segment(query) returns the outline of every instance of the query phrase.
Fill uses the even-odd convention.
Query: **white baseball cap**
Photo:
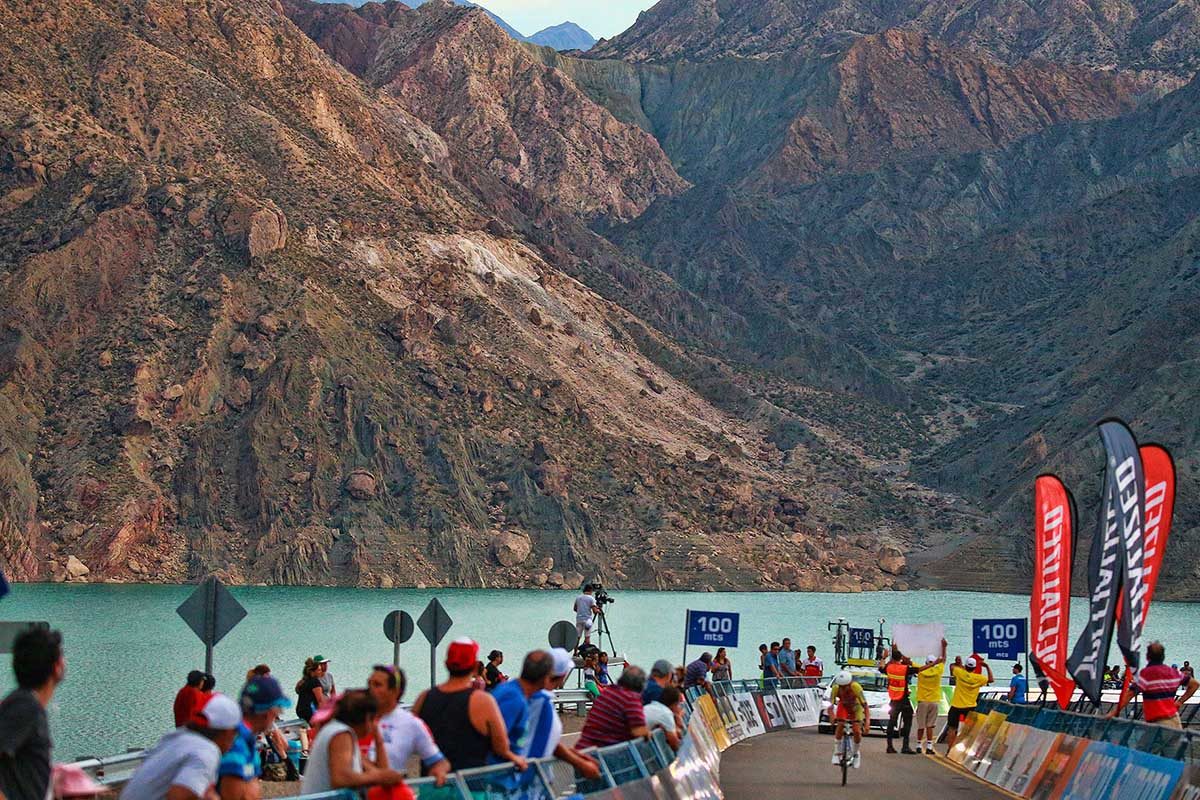
[[[964,663],[965,667],[969,669],[973,669],[977,663],[975,657],[968,657]]]
[[[554,677],[562,677],[570,673],[575,666],[574,660],[570,653],[563,648],[553,648],[549,651],[554,661],[553,670]]]
[[[237,703],[223,694],[214,694],[199,712],[206,727],[210,730],[234,730],[242,723],[242,713]]]
[[[931,664],[937,661],[939,657],[931,654],[927,656],[925,664]]]

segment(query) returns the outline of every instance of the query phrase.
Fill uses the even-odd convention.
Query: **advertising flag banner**
[[[1071,580],[1076,526],[1074,499],[1060,479],[1052,475],[1041,475],[1035,481],[1035,535],[1033,584],[1031,594],[1031,655],[1050,682],[1060,707],[1067,708],[1075,685],[1066,672]]]
[[[1145,577],[1144,553],[1145,549],[1144,514],[1146,503],[1144,474],[1140,452],[1132,434],[1124,424],[1111,419],[1100,424],[1100,432],[1105,446],[1108,468],[1113,477],[1109,501],[1115,504],[1122,542],[1122,571],[1123,587],[1120,600],[1127,611],[1117,629],[1117,642],[1127,664],[1138,667],[1148,600],[1148,587]]]
[[[1119,643],[1128,663],[1137,666],[1145,598],[1145,584],[1142,565],[1143,555],[1142,510],[1144,506],[1144,477],[1136,443],[1124,423],[1109,420],[1099,424],[1106,455],[1106,465],[1098,533],[1092,544],[1088,570],[1089,612],[1086,625],[1068,660],[1068,667],[1078,686],[1094,703],[1099,704],[1104,671],[1112,638],[1119,596],[1134,617]]]
[[[1152,598],[1159,579],[1172,525],[1176,486],[1174,464],[1170,453],[1163,447],[1151,444],[1139,447],[1145,476],[1144,545],[1143,565],[1146,591],[1142,620],[1144,627]]]

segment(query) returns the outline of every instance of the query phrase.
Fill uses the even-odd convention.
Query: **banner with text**
[[[1068,708],[1075,685],[1067,673],[1067,653],[1071,582],[1075,546],[1076,516],[1074,498],[1059,478],[1052,475],[1041,475],[1035,481],[1035,559],[1031,600],[1031,656],[1040,670],[1049,679],[1060,708]]]
[[[1099,426],[1106,453],[1106,466],[1098,531],[1091,548],[1088,571],[1089,612],[1086,625],[1075,645],[1068,661],[1069,670],[1079,687],[1095,704],[1099,705],[1102,682],[1112,638],[1118,600],[1127,568],[1126,517],[1135,513],[1139,519],[1129,536],[1136,540],[1138,569],[1140,573],[1142,537],[1140,519],[1144,491],[1139,483],[1144,479],[1136,445],[1127,428],[1119,422],[1107,421]],[[1144,585],[1139,573],[1138,584],[1140,591],[1131,609],[1140,617],[1143,609]],[[1132,631],[1125,642],[1132,642]]]

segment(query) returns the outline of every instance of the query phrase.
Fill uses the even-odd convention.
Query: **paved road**
[[[862,742],[863,764],[859,770],[851,770],[846,788],[840,786],[840,769],[830,763],[833,744],[832,736],[807,730],[778,732],[757,737],[733,746],[722,755],[720,770],[722,787],[728,800],[794,800],[798,798],[847,798],[849,791],[872,800],[931,798],[938,800],[973,800],[977,798],[1003,798],[1007,795],[959,771],[943,760],[932,756],[886,755],[883,737],[872,736]]]

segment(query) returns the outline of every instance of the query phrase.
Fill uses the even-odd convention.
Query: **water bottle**
[[[300,767],[300,761],[302,750],[301,742],[297,739],[291,739],[288,743],[288,758],[298,771]]]

